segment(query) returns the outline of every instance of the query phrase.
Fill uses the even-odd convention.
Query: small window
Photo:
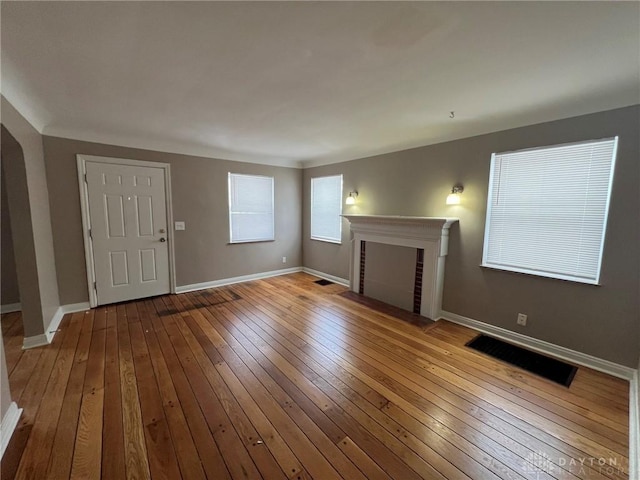
[[[272,177],[237,174],[228,173],[229,189],[229,205],[230,239],[231,243],[270,241],[274,240],[274,178]]]
[[[311,239],[337,243],[341,243],[342,217],[341,219],[342,207],[342,175],[319,177],[311,179]]]
[[[482,266],[598,285],[618,137],[608,139],[495,154],[492,157]]]

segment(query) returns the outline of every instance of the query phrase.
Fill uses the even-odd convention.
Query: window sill
[[[596,280],[565,275],[548,272],[530,270],[513,267],[500,266],[489,264],[480,264],[479,266],[488,270],[503,271],[507,272],[552,279],[595,286],[601,286],[601,284]]]
[[[341,243],[343,242],[330,239],[321,238],[315,237],[310,237],[310,239],[314,241],[318,241],[322,242],[335,244],[339,245],[343,244]]]
[[[245,244],[252,243],[258,243],[275,242],[275,239],[266,239],[262,240],[252,240],[232,241],[228,242],[227,245]]]

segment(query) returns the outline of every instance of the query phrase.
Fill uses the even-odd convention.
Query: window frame
[[[257,243],[262,242],[270,242],[275,241],[275,179],[273,176],[236,173],[228,172],[228,204],[229,226],[229,244]],[[270,213],[272,226],[271,230],[272,234],[270,238],[256,238],[250,239],[234,240],[233,235],[233,217],[239,215],[253,215],[258,213],[256,212],[233,212],[232,181],[232,177],[247,177],[265,179],[269,179],[271,184],[271,196],[270,201],[271,209]]]
[[[481,267],[501,271],[506,271],[579,283],[599,286],[602,267],[602,262],[605,245],[608,222],[617,155],[619,136],[596,139],[530,148],[496,153],[492,153],[489,176],[486,214]],[[497,155],[549,150],[554,148],[583,145],[605,142],[606,141],[613,141],[611,164],[608,176],[606,200],[604,208],[604,218],[602,224],[602,233],[600,238],[596,272],[594,278],[581,277],[577,274],[571,275],[524,267],[501,265],[487,261],[489,246],[489,239],[491,231],[492,203],[495,188],[494,181]]]
[[[343,191],[344,186],[343,181],[343,174],[330,175],[326,175],[310,178],[310,239],[312,240],[342,245],[342,233]],[[339,176],[340,180],[339,208],[338,221],[338,226],[339,238],[326,237],[320,236],[314,236],[313,232],[314,216],[314,181],[320,179],[334,178]]]

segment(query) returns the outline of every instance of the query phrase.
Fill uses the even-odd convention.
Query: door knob
[[[160,242],[166,242],[166,240],[163,236],[161,239],[160,237]]]

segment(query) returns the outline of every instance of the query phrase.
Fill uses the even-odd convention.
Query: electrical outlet
[[[285,256],[282,257],[282,262],[283,264],[286,263],[287,257]]]
[[[517,324],[522,326],[526,326],[527,324],[527,315],[522,313],[518,313],[517,320]]]

